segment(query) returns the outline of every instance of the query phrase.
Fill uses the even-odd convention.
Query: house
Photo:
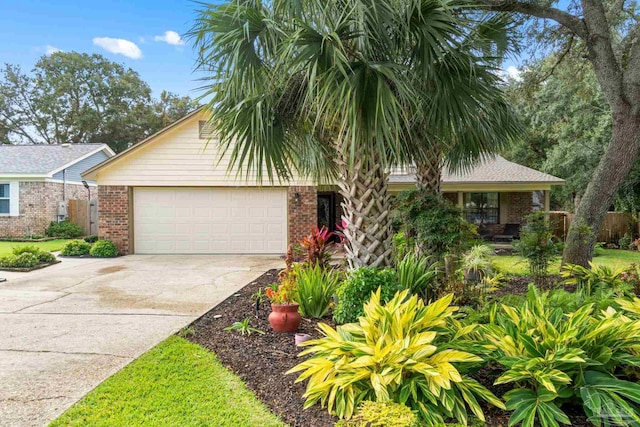
[[[97,196],[95,181],[88,181],[89,191],[83,186],[81,173],[116,154],[105,144],[22,145],[0,145],[0,237],[23,237],[33,235],[43,235],[50,222],[58,218],[60,204],[72,199],[87,199]]]
[[[228,172],[229,154],[220,159],[214,143],[207,143],[212,135],[203,110],[196,110],[163,130],[85,172],[82,177],[98,182],[99,204],[99,237],[113,240],[123,253],[151,254],[232,253],[285,253],[288,243],[300,241],[314,225],[323,224],[333,227],[340,217],[340,198],[334,186],[317,186],[304,179],[296,178],[286,182],[257,182],[254,172],[240,178]],[[534,209],[534,195],[541,193],[535,200],[546,200],[541,204],[548,206],[548,193],[552,185],[562,185],[562,180],[507,161],[499,156],[465,173],[446,173],[442,187],[446,197],[466,208],[466,215],[475,223],[498,230],[503,224],[523,221],[523,217]],[[398,174],[391,177],[391,192],[413,187],[414,176]]]

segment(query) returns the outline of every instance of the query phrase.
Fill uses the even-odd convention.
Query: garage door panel
[[[134,188],[134,244],[136,253],[282,253],[286,251],[287,200],[286,189],[278,188],[184,188],[168,187],[148,188]]]

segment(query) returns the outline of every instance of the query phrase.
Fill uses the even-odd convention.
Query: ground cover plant
[[[223,366],[214,354],[182,338],[174,336],[161,343],[100,385],[68,410],[50,425],[54,427],[63,426],[110,426],[157,425],[239,427],[287,427],[259,402],[240,380]]]

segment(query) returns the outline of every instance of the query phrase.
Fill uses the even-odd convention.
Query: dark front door
[[[331,232],[335,232],[336,219],[335,216],[335,193],[318,193],[317,214],[317,223],[319,228],[326,226]]]

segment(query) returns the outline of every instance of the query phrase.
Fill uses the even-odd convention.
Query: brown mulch
[[[268,303],[263,304],[256,319],[255,307],[251,296],[260,289],[275,281],[279,270],[270,270],[247,285],[193,323],[187,339],[215,352],[220,362],[240,377],[243,381],[270,410],[291,427],[331,427],[337,420],[317,405],[303,411],[305,383],[293,384],[297,374],[285,375],[284,373],[301,361],[297,356],[301,350],[294,345],[294,333],[273,333],[267,319],[270,309]],[[501,375],[502,369],[494,364],[489,364],[472,376],[499,397],[512,388],[510,384],[494,386],[493,382]],[[488,405],[482,405],[489,426],[508,426],[509,413]],[[531,279],[527,277],[516,277],[494,294],[525,294]],[[254,333],[245,337],[236,332],[227,332],[224,328],[249,316],[251,326],[264,331],[264,335]],[[585,418],[581,408],[564,405],[563,409],[570,419],[573,426],[593,426]],[[316,338],[320,336],[316,328],[316,321],[303,319],[298,332],[307,333]],[[322,321],[334,326],[333,320],[327,318]]]
[[[192,324],[193,332],[186,338],[214,352],[222,363],[241,378],[245,383],[270,410],[291,427],[331,427],[336,420],[317,405],[303,411],[305,383],[293,384],[297,374],[286,375],[284,373],[303,360],[297,357],[301,350],[294,343],[294,333],[274,333],[266,319],[271,310],[269,303],[264,303],[259,312],[259,317],[255,318],[255,309],[251,296],[257,291],[276,281],[278,270],[271,270],[247,285]],[[224,331],[224,328],[247,317],[251,319],[251,326],[264,331],[264,336],[256,333],[243,336],[235,332]],[[316,338],[321,336],[316,330],[316,321],[303,319],[298,333],[307,333]],[[334,325],[329,318],[323,322]]]

